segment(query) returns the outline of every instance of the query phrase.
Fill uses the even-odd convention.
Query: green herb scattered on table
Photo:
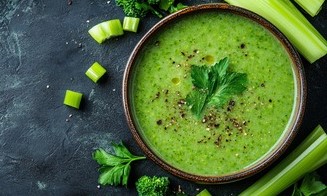
[[[206,66],[200,66],[192,65],[191,70],[191,76],[194,89],[188,94],[186,98],[186,102],[191,108],[192,113],[199,117],[200,117],[202,112],[207,105],[212,105],[218,108],[224,105],[235,95],[241,94],[246,89],[247,81],[247,74],[243,73],[239,73],[228,71],[229,59],[226,57],[214,65],[210,67]]]
[[[119,185],[123,185],[127,186],[132,162],[138,160],[147,158],[143,156],[136,156],[130,153],[128,149],[124,145],[121,141],[119,144],[113,143],[112,146],[115,154],[111,154],[100,148],[96,150],[93,154],[93,158],[100,166],[99,172],[101,173],[98,180],[99,184],[104,185],[112,185],[116,186]]]

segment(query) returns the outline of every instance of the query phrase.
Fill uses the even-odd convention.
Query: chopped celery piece
[[[306,59],[311,63],[326,55],[327,51],[327,42],[321,34],[316,30],[296,7],[288,0],[226,0],[224,0],[232,5],[241,7],[247,9],[260,15],[269,21],[277,27],[289,40]]]
[[[75,108],[78,109],[79,109],[82,98],[83,95],[81,93],[72,91],[70,90],[66,90],[66,92],[64,100],[64,104]]]
[[[99,24],[103,30],[108,36],[108,38],[118,36],[123,35],[124,32],[123,31],[122,25],[119,19],[115,19],[107,21],[106,21]]]
[[[99,43],[102,43],[106,38],[107,40],[107,36],[106,34],[99,25],[95,25],[97,26],[94,26],[88,31],[92,38]]]
[[[123,29],[121,23],[119,19],[114,19],[112,20],[106,21],[98,24],[93,27],[88,31],[89,33],[92,37],[94,39],[99,43],[101,43],[107,39],[111,38],[112,37],[123,35]]]
[[[98,62],[94,62],[96,63],[93,63],[91,67],[87,70],[85,74],[94,82],[96,83],[106,72],[106,68],[105,70]]]
[[[124,17],[123,26],[123,30],[127,31],[136,32],[137,32],[138,27],[140,19],[141,18],[131,17],[126,17],[128,16]]]
[[[311,1],[305,0],[295,0],[295,2],[299,5],[309,14],[313,17],[317,15],[321,9],[322,8],[322,4],[323,4],[325,0],[309,0]]]
[[[203,190],[199,193],[195,196],[211,196],[210,192],[206,189]]]
[[[266,174],[262,177],[256,182],[245,190],[240,194],[241,196],[254,195],[276,195],[294,183],[306,174],[311,172],[317,169],[321,166],[327,163],[327,155],[326,151],[327,147],[327,135],[324,131],[321,126],[317,126],[309,136],[291,153],[277,165]]]

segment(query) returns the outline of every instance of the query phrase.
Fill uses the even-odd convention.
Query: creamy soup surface
[[[136,69],[133,79],[132,96],[132,108],[142,136],[146,142],[160,158],[178,169],[189,173],[207,176],[233,173],[252,164],[258,160],[276,144],[285,129],[292,114],[295,93],[292,65],[291,59],[282,45],[271,33],[253,21],[243,17],[223,12],[204,12],[187,16],[167,26],[156,34],[145,46],[133,67]],[[248,82],[247,89],[241,94],[235,96],[221,108],[206,107],[200,119],[193,114],[185,101],[187,95],[193,89],[190,72],[191,65],[211,66],[227,56],[230,61],[229,70],[247,74]]]

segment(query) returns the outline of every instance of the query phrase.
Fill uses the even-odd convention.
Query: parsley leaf
[[[218,108],[221,107],[232,98],[233,95],[239,94],[243,92],[246,88],[245,84],[247,83],[247,75],[243,73],[237,73],[231,72],[233,73],[227,73],[224,77],[222,81],[220,81],[219,86],[215,93],[209,102],[210,105],[213,105]]]
[[[307,174],[303,179],[300,187],[298,187],[297,182],[294,186],[294,188],[292,196],[300,196],[321,195],[325,195],[327,190],[327,186],[324,183],[319,180],[319,177],[316,172],[312,172],[314,173]]]
[[[187,95],[186,99],[186,103],[187,103],[192,106],[191,109],[192,113],[196,114],[197,117],[200,117],[201,112],[206,102],[207,94],[202,92],[199,91],[201,90],[195,90],[193,91]]]
[[[138,160],[145,159],[145,157],[141,156],[136,156],[130,153],[128,149],[124,146],[122,142],[118,144],[114,143],[112,144],[115,154],[109,154],[104,150],[100,148],[95,151],[92,156],[95,161],[101,166],[99,170],[100,174],[98,181],[100,185],[107,185],[107,184],[116,186],[121,184],[127,186],[129,176],[131,168],[131,162]]]
[[[191,65],[191,74],[192,82],[194,89],[186,96],[186,101],[192,112],[194,114],[199,118],[202,112],[207,104],[215,106],[217,108],[224,106],[234,95],[241,94],[245,89],[248,82],[247,78],[247,74],[243,73],[239,73],[233,72],[228,71],[229,59],[226,57],[214,65],[210,67],[205,66],[201,66]]]
[[[192,65],[191,70],[191,74],[192,82],[194,86],[200,89],[206,89],[208,87],[209,81],[209,71],[210,71],[207,67],[203,66],[198,66]]]

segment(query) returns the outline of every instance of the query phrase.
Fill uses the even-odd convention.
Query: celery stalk
[[[106,40],[112,37],[123,35],[123,28],[119,19],[114,19],[112,20],[106,21],[98,24],[94,26],[88,31],[92,38],[98,42],[100,44]]]
[[[309,62],[312,63],[319,59],[327,54],[327,42],[324,38],[311,24],[293,4],[288,0],[226,0],[224,0],[232,5],[241,7],[247,9],[260,15],[277,27]]]
[[[95,25],[97,26],[94,26],[88,31],[92,38],[100,44],[101,43],[105,40],[107,39],[107,35],[106,34],[99,25]]]
[[[139,26],[140,18],[133,17],[129,17],[125,16],[123,22],[123,30],[127,31],[136,32],[137,32],[138,26]]]
[[[80,105],[83,95],[82,93],[77,92],[69,90],[66,90],[64,101],[64,104],[74,108],[79,109]]]
[[[327,163],[327,155],[326,151],[327,147],[327,135],[324,131],[321,126],[317,126],[315,130],[290,154],[277,165],[261,178],[256,182],[245,190],[240,194],[241,196],[254,195],[276,195],[294,183],[306,174],[315,170],[321,166]]]
[[[100,78],[106,73],[106,69],[100,64],[98,62],[94,62],[90,68],[85,72],[86,76],[88,76],[93,82],[97,83]]]
[[[309,14],[313,17],[317,15],[321,9],[322,5],[324,2],[324,0],[309,0],[311,1],[305,0],[295,0],[295,2],[299,5]]]

